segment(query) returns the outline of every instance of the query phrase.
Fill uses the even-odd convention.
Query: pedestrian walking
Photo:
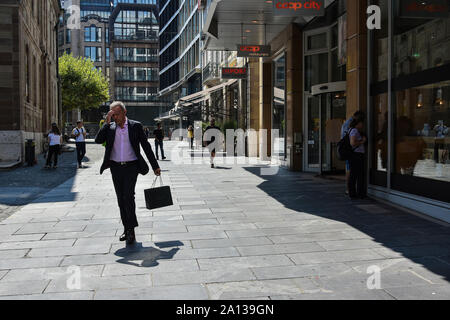
[[[145,134],[148,140],[150,137],[150,131],[148,127],[145,127],[144,130]]]
[[[365,198],[366,194],[364,179],[365,148],[365,144],[367,139],[363,133],[364,123],[363,119],[355,117],[350,124],[350,131],[349,135],[350,139],[350,143],[353,149],[353,152],[349,160],[350,164],[350,172],[349,176],[348,185],[349,197],[352,199],[361,198]]]
[[[215,142],[215,136],[217,135],[217,131],[213,133],[212,132],[210,140],[206,140],[206,143],[210,153],[210,160],[211,168],[214,168],[214,159],[216,155],[216,151],[213,142]],[[220,128],[216,126],[215,125],[215,120],[213,117],[210,121],[210,125],[205,129],[205,135],[208,130],[218,130],[218,132],[220,132]]]
[[[150,144],[147,139],[141,123],[127,118],[127,111],[125,105],[119,101],[115,101],[110,106],[110,110],[106,117],[106,122],[95,138],[95,142],[99,144],[106,143],[105,153],[103,163],[100,169],[100,174],[109,167],[110,169],[120,211],[121,220],[125,230],[118,240],[124,241],[128,244],[133,244],[136,239],[134,229],[139,226],[136,215],[135,190],[138,174],[146,175],[150,170],[140,151],[141,145],[156,176],[160,176],[161,171]]]
[[[77,156],[78,168],[83,168],[82,161],[86,153],[86,137],[87,133],[85,128],[83,126],[83,122],[80,120],[77,121],[77,125],[72,131],[72,137],[74,137],[76,142],[76,150]]]
[[[155,129],[153,133],[155,137],[155,145],[156,155],[156,159],[159,160],[158,147],[158,145],[161,151],[162,160],[165,160],[166,158],[164,155],[164,150],[163,146],[164,134],[163,130],[161,129],[161,125],[159,122],[157,125],[157,129]]]
[[[50,168],[51,162],[53,157],[53,168],[55,169],[57,168],[58,158],[59,153],[62,142],[62,136],[60,131],[56,123],[52,123],[52,128],[49,133],[48,136],[49,149],[46,163],[45,168]]]
[[[342,139],[348,134],[350,129],[350,125],[353,120],[353,119],[358,118],[364,119],[365,115],[362,111],[358,111],[354,113],[354,115],[344,122],[344,123],[341,128],[341,139]],[[346,168],[345,166],[346,174],[346,195],[350,194],[349,193],[348,186],[350,174],[350,161],[346,159]]]
[[[193,149],[194,135],[194,129],[192,125],[189,125],[188,130],[188,137],[190,144],[190,148]]]

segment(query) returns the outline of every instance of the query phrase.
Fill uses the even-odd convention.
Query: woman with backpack
[[[49,152],[48,150],[47,160],[45,168],[50,168],[52,157],[54,157],[53,168],[57,168],[58,155],[60,151],[60,147],[62,143],[62,139],[63,139],[60,131],[56,123],[52,123],[52,128],[49,134],[48,133]]]
[[[362,118],[354,117],[350,124],[350,133],[349,131],[350,145],[352,146],[353,150],[349,160],[350,168],[350,173],[348,182],[348,186],[349,196],[351,199],[364,198],[366,197],[365,183],[364,182],[365,144],[367,140],[366,136],[363,133],[364,126],[364,122]]]

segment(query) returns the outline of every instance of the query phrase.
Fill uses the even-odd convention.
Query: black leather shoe
[[[126,232],[124,229],[124,233],[120,236],[119,240],[121,241],[125,241],[126,239]]]
[[[134,229],[129,229],[131,230],[127,230],[126,235],[126,244],[129,245],[133,244],[136,241]]]

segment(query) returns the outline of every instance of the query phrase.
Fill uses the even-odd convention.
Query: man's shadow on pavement
[[[163,259],[172,259],[176,253],[180,250],[179,246],[185,245],[179,241],[170,241],[168,242],[163,242],[155,243],[156,247],[163,248],[173,247],[169,251],[165,251],[152,247],[144,247],[141,243],[137,242],[132,245],[128,245],[124,248],[117,250],[114,254],[122,258],[116,261],[119,263],[131,265],[138,267],[154,267],[158,265],[158,260]],[[135,261],[140,261],[142,260],[141,264],[134,262]]]

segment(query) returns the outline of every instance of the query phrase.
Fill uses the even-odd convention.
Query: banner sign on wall
[[[324,16],[325,12],[325,0],[273,0],[273,14],[276,16],[310,16],[312,17],[317,16]]]
[[[240,57],[269,57],[271,52],[271,47],[267,45],[237,45],[237,56]]]
[[[445,18],[449,16],[449,2],[446,0],[429,0],[425,1],[421,0],[401,0],[400,14],[402,17],[421,18],[438,18],[443,17]]]
[[[229,68],[225,67],[223,68],[222,69],[222,79],[246,79],[247,77],[247,68]]]

